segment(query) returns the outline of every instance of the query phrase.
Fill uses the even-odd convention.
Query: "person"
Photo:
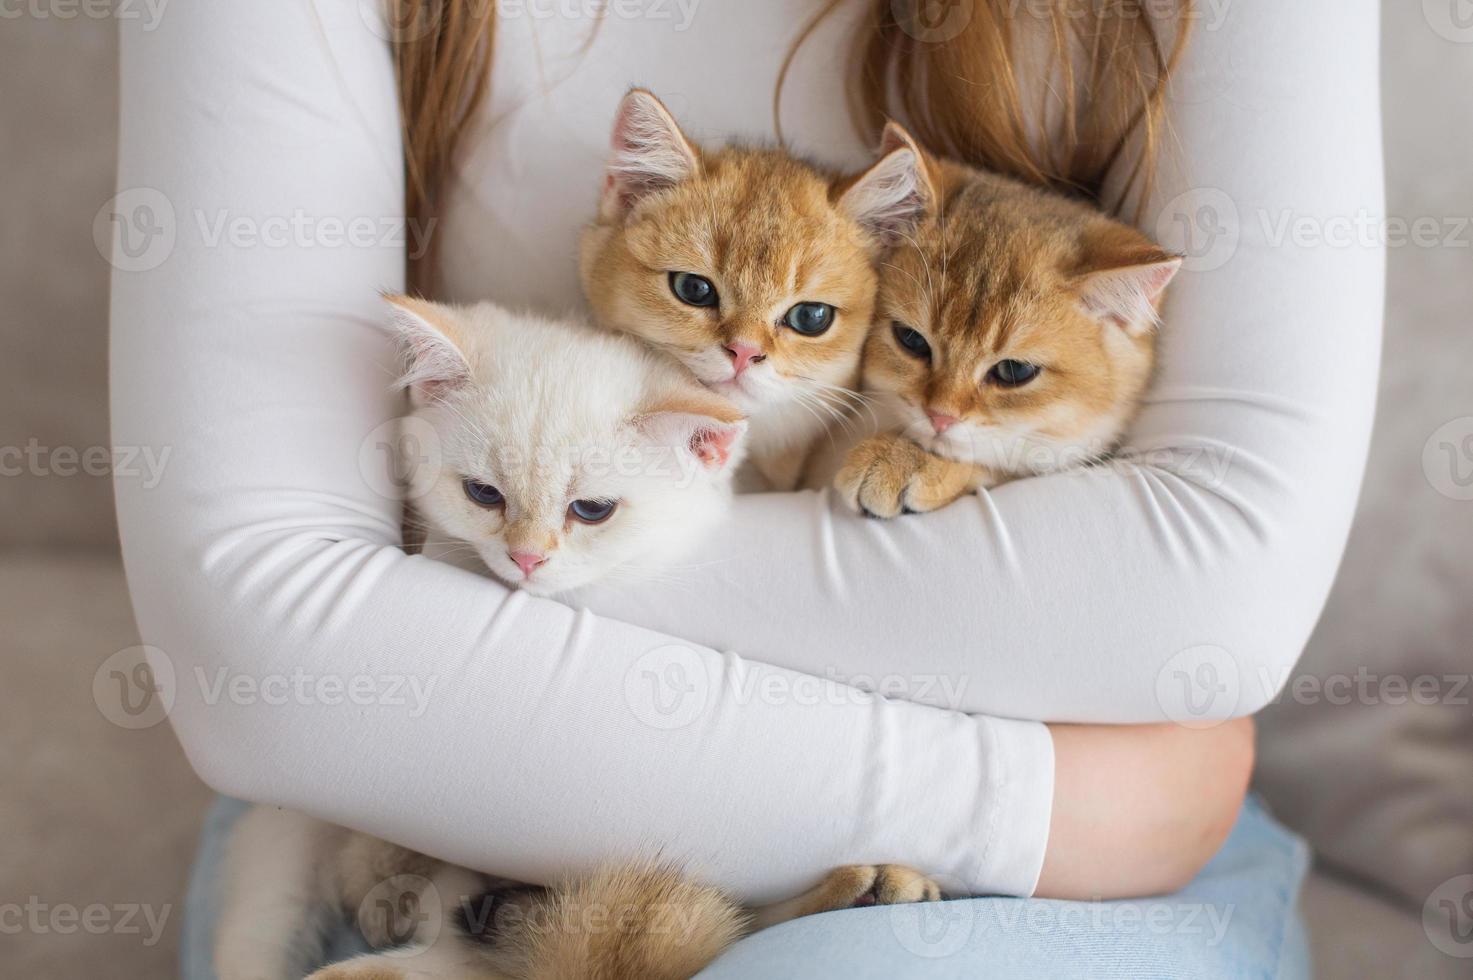
[[[982,27],[1075,10],[973,0],[961,21],[868,16],[909,4],[828,4],[796,50],[793,3],[611,5],[601,15],[565,5],[444,2],[437,17],[386,17],[370,2],[318,0],[310,4],[203,4],[171,9],[155,26],[122,20],[119,234],[149,234],[114,258],[111,383],[114,444],[172,448],[158,484],[115,478],[121,538],[138,624],[157,671],[173,677],[169,718],[200,777],[225,795],[294,808],[460,863],[535,882],[654,845],[747,901],[793,894],[834,864],[874,861],[909,863],[978,898],[945,905],[966,917],[965,941],[936,945],[886,909],[813,917],[746,939],[710,969],[713,976],[969,976],[1000,971],[1071,975],[1082,948],[1132,974],[1305,976],[1295,905],[1304,849],[1243,794],[1252,756],[1249,715],[1277,696],[1323,605],[1345,540],[1367,447],[1379,351],[1384,257],[1379,248],[1277,235],[1286,222],[1379,210],[1381,184],[1374,3],[1183,7],[1194,29],[1121,59],[1066,33],[1062,62],[1033,57],[1049,43],[971,49]],[[986,165],[1096,192],[1189,258],[1166,303],[1161,372],[1118,464],[1004,486],[934,514],[879,525],[814,494],[748,495],[677,587],[613,593],[576,610],[401,551],[399,496],[376,462],[402,403],[378,291],[403,289],[409,265],[438,298],[560,309],[578,303],[575,236],[593,209],[613,106],[632,82],[657,91],[697,137],[773,137],[773,82],[795,49],[781,92],[782,135],[797,152],[856,166],[873,150],[843,110],[852,84],[845,38],[871,28],[870,73],[896,50],[963,90],[907,89],[921,138]],[[235,804],[223,803],[207,831],[186,930],[184,975],[208,976],[212,877]],[[1067,910],[1137,908],[1129,897],[1178,891],[1163,907],[1236,909],[1223,930],[1205,935],[1176,918],[1168,936]],[[1147,91],[1150,125],[1122,118],[1104,93]],[[901,97],[871,83],[871,110]],[[1148,41],[1181,31],[1149,20]]]

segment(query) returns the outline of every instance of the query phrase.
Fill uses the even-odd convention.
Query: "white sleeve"
[[[1377,3],[1299,0],[1293,3],[1196,4],[1202,13],[1171,101],[1164,178],[1146,207],[1146,229],[1189,257],[1166,303],[1159,375],[1120,465],[1010,484],[933,514],[877,523],[853,517],[831,499],[812,494],[742,498],[735,518],[679,586],[678,597],[602,588],[579,597],[597,611],[794,669],[875,686],[909,699],[1013,718],[1102,722],[1193,721],[1254,712],[1277,696],[1321,611],[1345,544],[1366,457],[1376,390],[1383,307],[1384,258]]]
[[[101,227],[114,236],[111,391],[114,443],[163,467],[115,479],[122,543],[138,621],[178,735],[201,777],[225,793],[292,807],[459,862],[536,882],[619,855],[658,849],[750,900],[791,894],[837,863],[898,861],[935,871],[976,892],[1029,893],[1042,863],[1052,789],[1052,745],[1044,727],[887,701],[505,589],[488,580],[399,551],[399,504],[375,488],[376,425],[403,412],[377,290],[402,288],[402,178],[392,70],[386,44],[361,21],[357,0],[215,0],[173,6],[157,25],[122,23],[120,193]]]

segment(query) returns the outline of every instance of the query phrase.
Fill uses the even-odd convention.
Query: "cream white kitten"
[[[643,570],[671,559],[725,513],[746,427],[742,414],[672,361],[630,338],[567,322],[511,313],[489,304],[460,308],[392,297],[393,323],[405,344],[414,424],[433,445],[424,484],[412,480],[417,507],[438,535],[465,543],[500,579],[540,595],[563,591],[623,569]],[[220,980],[276,980],[300,976],[322,957],[326,933],[353,924],[376,951],[317,971],[312,980],[529,980],[540,977],[602,977],[608,980],[682,980],[696,974],[734,940],[754,928],[833,908],[937,899],[939,888],[919,873],[896,865],[839,867],[808,893],[764,909],[744,910],[726,896],[658,863],[631,863],[545,889],[492,878],[290,810],[256,806],[237,822],[227,849],[214,962]],[[631,928],[588,932],[582,916],[591,910]]]
[[[726,514],[731,476],[742,455],[746,421],[731,403],[705,388],[677,363],[630,338],[596,330],[581,323],[514,314],[492,304],[452,307],[409,298],[392,298],[393,321],[407,350],[414,425],[430,427],[439,457],[425,486],[419,486],[412,505],[434,534],[429,553],[448,551],[437,542],[445,538],[468,545],[497,579],[544,596],[585,585],[610,574],[634,575],[668,564]]]

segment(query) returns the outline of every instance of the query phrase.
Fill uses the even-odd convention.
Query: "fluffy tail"
[[[461,925],[496,965],[494,973],[519,980],[688,980],[749,929],[750,917],[746,911],[717,890],[691,881],[672,866],[653,862],[609,867],[550,889],[519,889],[488,893],[479,904],[481,916],[466,915]]]

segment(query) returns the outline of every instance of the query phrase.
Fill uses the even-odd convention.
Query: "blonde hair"
[[[781,131],[777,106],[793,57],[816,28],[844,2],[867,2],[871,8],[855,40],[850,78],[854,120],[865,138],[877,139],[886,116],[900,119],[934,152],[1037,184],[1088,196],[1117,213],[1134,194],[1141,203],[1149,193],[1162,144],[1168,88],[1187,42],[1194,0],[1170,0],[1164,17],[1159,0],[1030,0],[1045,9],[1028,12],[1029,0],[962,0],[946,10],[961,19],[928,26],[920,11],[933,0],[827,0],[801,28],[784,61],[774,95],[774,116]],[[438,216],[455,151],[467,123],[487,98],[495,34],[495,0],[387,0],[402,119],[408,215],[424,223]],[[1028,93],[1048,94],[1050,83],[1024,83],[1027,57],[1014,26],[1026,15],[1046,31],[1046,60],[1037,66],[1061,97],[1053,140],[1030,139],[1029,116]],[[411,286],[426,291],[434,253],[431,247],[410,266]],[[1119,164],[1127,175],[1114,199],[1103,200],[1105,178]]]

